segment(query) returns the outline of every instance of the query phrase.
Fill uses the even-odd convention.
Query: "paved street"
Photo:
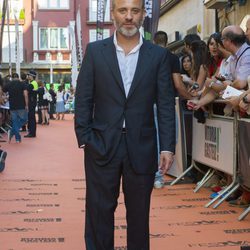
[[[10,144],[2,143],[2,148],[8,152],[5,171],[0,176],[0,250],[84,250],[83,232],[85,205],[85,179],[82,165],[83,159],[82,151],[78,150],[73,128],[73,115],[67,115],[65,121],[51,121],[49,126],[38,125],[37,139],[23,138],[22,143],[17,145],[14,141]],[[225,202],[217,210],[203,207],[209,200],[210,191],[204,188],[198,193],[193,193],[194,184],[179,184],[172,187],[167,186],[163,189],[153,191],[151,215],[151,250],[204,250],[208,249],[229,250],[239,250],[241,245],[250,245],[250,215],[242,222],[237,221],[238,216],[242,212],[242,208],[229,207]],[[124,203],[122,193],[119,200],[119,206],[116,213],[115,240],[116,250],[126,249],[126,241],[125,236],[126,228]]]

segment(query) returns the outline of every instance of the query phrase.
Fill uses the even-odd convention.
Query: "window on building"
[[[54,50],[69,49],[69,37],[68,28],[58,28],[52,27],[54,28],[40,28],[39,33],[39,38],[40,36],[39,42],[40,40],[39,46],[40,50],[48,49],[50,50]]]
[[[17,0],[9,0],[8,3],[9,3],[10,13],[9,12],[10,19],[15,19],[15,16],[18,20],[19,19],[20,13],[20,12],[23,8],[23,1]],[[3,0],[0,0],[0,16],[2,16],[2,10],[3,4]]]
[[[96,22],[97,18],[97,0],[89,0],[89,21],[94,22]],[[107,0],[107,3],[105,12],[105,16],[104,20],[108,22],[109,20],[110,22],[110,0]]]
[[[89,42],[93,42],[96,41],[96,29],[90,29],[89,32]],[[110,30],[108,29],[104,29],[103,32],[103,39],[108,38],[110,35]]]
[[[19,26],[19,52],[17,55],[16,36],[15,26],[11,25],[8,27],[10,28],[9,33],[6,25],[5,25],[3,33],[2,55],[2,62],[5,63],[9,62],[9,60],[13,63],[17,62],[16,61],[16,56],[19,56],[20,62],[23,62],[23,56],[24,52],[23,43],[23,30],[22,26]],[[9,36],[10,38],[10,44],[9,41]],[[11,58],[8,57],[11,56]]]
[[[69,9],[69,0],[39,0],[38,3],[39,10],[40,9]]]
[[[48,49],[48,29],[42,29],[44,28],[40,29],[40,49]]]

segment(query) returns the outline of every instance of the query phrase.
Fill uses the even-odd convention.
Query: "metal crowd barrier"
[[[207,207],[218,201],[212,208],[216,208],[228,197],[240,187],[241,182],[237,167],[238,165],[237,159],[239,158],[239,137],[238,133],[239,129],[239,122],[243,121],[250,123],[250,119],[239,119],[239,115],[236,111],[233,117],[227,117],[214,114],[210,112],[205,124],[199,124],[195,118],[193,118],[193,133],[192,140],[193,138],[192,153],[192,162],[191,166],[179,175],[170,185],[174,185],[186,175],[190,171],[194,168],[204,173],[204,177],[198,182],[194,192],[197,192],[214,174],[218,170],[232,176],[232,182],[217,196],[204,206]],[[238,218],[239,221],[244,219],[250,212],[250,205]],[[209,170],[205,173],[197,166],[196,161],[209,167]],[[244,165],[250,164],[250,159],[245,159]],[[241,156],[246,157],[250,156]]]
[[[238,155],[239,163],[239,175],[242,177],[241,180],[243,186],[250,187],[250,179],[249,181],[250,175],[250,152],[249,148],[250,130],[250,119],[243,119],[242,118],[238,120],[239,130],[239,157]],[[250,205],[238,218],[239,221],[243,220],[250,212]]]
[[[223,156],[228,158],[226,162],[222,161],[219,167],[217,167],[215,163],[215,165],[208,165],[214,169],[220,170],[220,171],[228,174],[232,176],[232,183],[225,188],[222,192],[208,203],[204,206],[207,207],[211,206],[215,201],[219,200],[212,208],[216,208],[234,192],[240,187],[240,184],[237,171],[237,163],[238,141],[238,113],[234,112],[234,117],[235,118],[231,119],[228,117],[224,118],[226,122],[227,119],[230,124],[231,122],[231,126],[230,130],[226,131],[225,132],[223,136],[224,137],[225,137],[230,141],[225,141],[221,146],[225,147],[225,150]],[[218,117],[214,119],[224,119],[222,118],[218,118]],[[224,121],[221,125],[225,125]],[[221,129],[225,129],[223,128],[221,127]]]
[[[216,208],[234,192],[240,187],[240,179],[237,170],[237,160],[239,147],[238,146],[238,122],[239,120],[238,113],[235,112],[233,117],[227,117],[214,114],[210,112],[205,124],[198,123],[194,117],[193,120],[193,129],[192,160],[191,166],[178,176],[170,185],[174,185],[184,177],[189,172],[194,168],[201,172],[204,172],[195,164],[198,162],[203,164],[209,167],[209,170],[205,173],[203,178],[198,182],[194,192],[196,192],[207,183],[215,173],[218,170],[232,176],[232,182],[217,196],[204,206],[207,207],[218,201],[212,208]],[[238,219],[241,220],[250,212],[250,206],[241,215]]]

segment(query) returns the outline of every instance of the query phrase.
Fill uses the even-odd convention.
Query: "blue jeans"
[[[155,123],[157,134],[157,144],[158,160],[158,164],[159,162],[160,151],[159,134],[158,122],[157,115],[157,107],[158,106],[154,105],[154,117]],[[158,181],[163,181],[163,175],[160,170],[158,170],[155,175],[155,181],[160,180]],[[178,140],[178,118],[176,113],[176,144]]]
[[[12,110],[10,111],[12,123],[11,133],[10,131],[11,138],[14,134],[15,136],[16,141],[21,141],[21,137],[19,131],[22,126],[27,122],[28,115],[26,110],[24,109],[20,109],[22,110]]]

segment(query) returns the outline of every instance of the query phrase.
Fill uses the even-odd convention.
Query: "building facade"
[[[246,21],[250,16],[250,1],[248,0],[233,0],[235,1],[229,0],[204,0],[204,5],[209,9],[214,10],[218,19],[218,30],[220,31],[225,27],[229,25],[240,25],[245,31],[245,25]]]
[[[5,21],[3,40],[1,72],[8,72],[10,53],[13,70],[15,72],[16,53],[16,40],[15,17],[18,19],[19,37],[19,56],[21,63],[21,70],[26,71],[33,69],[37,71],[40,78],[48,82],[71,82],[72,54],[72,46],[77,48],[77,60],[80,58],[79,53],[79,46],[84,51],[88,42],[96,41],[97,0],[87,0],[83,1],[79,0],[9,0],[10,18],[9,25]],[[108,37],[114,30],[111,19],[110,10],[110,0],[108,0],[106,8],[103,37]],[[81,35],[77,36],[77,30],[81,25]],[[80,17],[80,25],[77,25],[77,17],[78,13]],[[80,41],[76,37],[81,37]],[[71,34],[75,35],[74,39]]]
[[[211,33],[215,32],[216,26],[216,18],[214,10],[207,9],[204,5],[203,1],[199,0],[161,0],[161,13],[158,30],[162,30],[167,32],[169,39],[169,43],[168,47],[173,51],[179,51],[183,46],[183,39],[186,34],[195,33],[199,35],[203,39],[207,39]]]

